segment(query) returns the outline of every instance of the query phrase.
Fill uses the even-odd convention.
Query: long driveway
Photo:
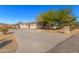
[[[32,52],[37,53],[38,53],[42,52],[40,53],[45,52],[49,50],[53,47],[54,47],[59,43],[65,40],[69,37],[71,36],[66,34],[60,33],[52,33],[46,32],[42,32],[35,30],[19,29],[15,30],[10,30],[15,33],[12,34],[15,35],[17,39],[18,45],[18,49],[15,51],[19,53],[25,53],[23,52],[27,53],[25,52],[30,53],[34,53]]]

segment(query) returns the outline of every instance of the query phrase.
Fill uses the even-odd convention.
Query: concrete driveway
[[[47,51],[54,47],[59,43],[65,40],[69,37],[71,36],[71,35],[60,33],[52,33],[46,32],[42,32],[35,30],[19,29],[14,29],[16,30],[9,30],[15,33],[12,34],[15,35],[17,39],[17,41],[19,45],[18,44],[18,49],[15,51],[18,53],[42,53]]]

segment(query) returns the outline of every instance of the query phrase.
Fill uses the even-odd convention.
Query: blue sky
[[[73,14],[79,18],[79,14],[78,9],[79,11],[79,6],[75,5],[0,5],[0,23],[7,23],[11,24],[19,22],[32,22],[36,21],[36,17],[42,13],[47,11],[50,10],[58,10],[62,9],[69,8],[73,9]],[[78,19],[77,18],[77,20],[78,20]]]

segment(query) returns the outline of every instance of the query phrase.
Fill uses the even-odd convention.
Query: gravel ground
[[[66,40],[60,43],[53,48],[46,52],[51,53],[79,53],[79,33],[75,34],[77,35],[72,36]]]
[[[18,45],[18,49],[15,51],[18,53],[43,53],[49,50],[53,47],[54,47],[59,43],[65,40],[69,37],[71,36],[71,35],[60,33],[54,33],[42,32],[35,30],[19,29],[15,30],[17,29],[13,30],[9,30],[12,32],[14,32],[13,35],[15,35],[17,39]]]
[[[11,53],[15,52],[18,46],[17,41],[16,43],[16,38],[12,35],[0,35],[0,40],[1,38],[4,39],[0,41],[0,53]]]
[[[16,51],[17,47],[17,43],[13,41],[9,40],[6,40],[6,41],[0,44],[0,53],[14,53]]]

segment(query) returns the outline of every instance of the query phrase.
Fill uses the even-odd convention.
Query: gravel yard
[[[16,37],[12,35],[0,35],[0,53],[11,53],[15,52],[18,46],[18,43],[16,41]]]

